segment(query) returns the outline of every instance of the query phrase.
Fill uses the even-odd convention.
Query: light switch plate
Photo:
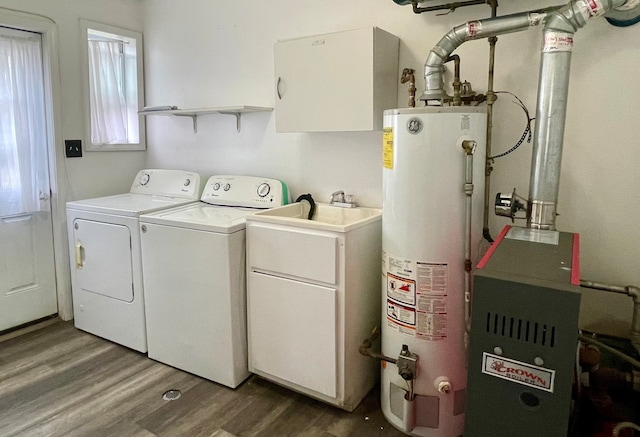
[[[82,144],[81,140],[65,140],[65,154],[67,158],[82,157]]]

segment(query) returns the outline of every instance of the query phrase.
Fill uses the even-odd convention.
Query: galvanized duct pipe
[[[527,210],[527,227],[554,230],[555,226],[566,112],[571,55],[573,46],[573,34],[591,19],[604,15],[610,9],[624,5],[628,0],[574,0],[566,5],[550,12],[545,19],[543,46],[538,93],[538,97],[529,190],[529,206]]]
[[[465,42],[471,40],[491,37],[525,30],[533,26],[537,26],[544,21],[548,12],[555,10],[556,8],[549,9],[532,12],[526,12],[468,22],[454,28],[443,37],[431,50],[425,63],[425,89],[420,99],[425,101],[445,99],[449,97],[444,90],[443,69],[444,63],[455,49]]]
[[[555,223],[567,99],[570,61],[574,33],[591,19],[604,15],[609,10],[625,5],[629,0],[574,0],[562,6],[469,22],[453,29],[441,39],[430,52],[425,63],[425,90],[420,99],[425,101],[436,100],[442,101],[448,98],[444,90],[443,63],[455,49],[466,41],[521,31],[544,23],[544,43],[538,91],[538,100],[529,196],[529,207],[527,213],[527,227],[555,230]]]

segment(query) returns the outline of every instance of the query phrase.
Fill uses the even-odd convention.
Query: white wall
[[[80,18],[139,31],[142,31],[142,8],[138,0],[59,0],[53,1],[31,0],[0,0],[0,7],[45,16],[54,21],[57,25],[62,99],[61,105],[62,111],[62,139],[84,139],[84,103],[82,91],[81,71]],[[94,197],[128,191],[136,172],[144,166],[145,152],[84,152],[83,158],[62,159],[57,163],[70,182],[66,189],[68,200]],[[63,149],[63,143],[56,146]]]
[[[295,0],[245,0],[241,2],[214,0],[150,0],[144,1],[147,105],[176,105],[183,108],[247,105],[274,107],[273,45],[276,40],[376,25],[401,38],[399,72],[404,66],[416,69],[419,94],[425,84],[420,72],[429,49],[452,27],[472,19],[488,17],[488,6],[465,7],[448,16],[414,15],[409,7],[398,7],[392,0],[370,1],[324,0],[318,3]],[[599,18],[577,33],[573,58],[557,229],[581,233],[581,278],[624,285],[640,285],[640,197],[634,189],[640,185],[640,163],[637,134],[640,127],[640,84],[637,73],[640,62],[640,25],[619,29]],[[254,174],[280,178],[289,184],[294,197],[307,191],[323,202],[334,189],[345,189],[366,206],[381,206],[381,133],[275,134],[274,112],[244,115],[241,134],[236,133],[233,118],[225,116],[201,116],[197,134],[192,133],[190,120],[173,117],[148,117],[147,167],[175,167],[195,170],[206,176],[217,173]],[[541,40],[540,28],[500,37],[497,45],[495,90],[510,90],[524,101],[533,116],[535,111]],[[518,151],[495,162],[491,192],[516,190],[526,198],[528,194],[531,145],[526,143]],[[521,137],[526,118],[508,95],[500,95],[495,107],[493,153],[506,151]],[[630,300],[591,293],[585,304],[588,323],[625,328],[631,315]],[[456,51],[462,58],[462,77],[472,83],[476,91],[485,92],[487,80],[488,46],[486,39],[465,44]],[[499,15],[530,10],[563,2],[516,0],[500,2]],[[399,84],[398,107],[405,107],[408,101],[407,86]],[[491,217],[490,225],[494,237],[508,221]]]

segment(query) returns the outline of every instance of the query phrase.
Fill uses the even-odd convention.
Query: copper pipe
[[[415,82],[415,78],[414,74],[415,70],[408,68],[404,68],[402,74],[401,79],[401,83],[409,82],[409,89],[408,91],[410,95],[409,102],[409,107],[415,107],[415,95],[416,91]]]
[[[371,336],[363,341],[359,347],[359,353],[362,355],[367,356],[384,361],[394,364],[397,364],[397,359],[386,356],[380,353],[375,353],[370,350],[373,346],[374,342],[379,338],[379,331],[378,327],[375,327],[372,332]]]
[[[640,362],[634,358],[622,352],[599,341],[592,337],[581,334],[578,337],[580,341],[596,346],[601,349],[617,357],[639,369],[640,369]]]

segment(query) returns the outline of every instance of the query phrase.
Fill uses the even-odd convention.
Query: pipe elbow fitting
[[[441,100],[451,98],[446,93],[444,89],[444,80],[443,76],[444,70],[444,64],[454,50],[466,40],[462,35],[464,26],[458,26],[445,35],[431,50],[425,62],[424,79],[425,77],[425,90],[419,99],[424,101],[433,100]]]
[[[366,339],[360,344],[359,349],[359,353],[362,355],[366,356],[370,356],[370,350],[372,346],[372,341],[371,343],[370,339]]]
[[[580,12],[576,10],[575,2],[572,2],[564,8],[550,13],[547,17],[544,27],[544,31],[553,31],[574,34],[579,29],[586,25],[586,20]]]
[[[425,63],[424,69],[425,83],[425,90],[431,90],[442,89],[444,82],[443,78],[444,68],[444,61],[449,56],[438,47],[434,47],[431,51]]]
[[[629,296],[633,298],[634,302],[636,302],[640,301],[640,289],[639,287],[631,286],[626,286],[626,291]]]
[[[557,10],[550,13],[545,23],[545,30],[553,30],[570,33],[574,33],[579,29],[585,26],[589,20],[603,16],[607,12],[625,4],[629,0],[603,0],[599,2],[587,2],[579,0],[572,0],[571,2]]]

